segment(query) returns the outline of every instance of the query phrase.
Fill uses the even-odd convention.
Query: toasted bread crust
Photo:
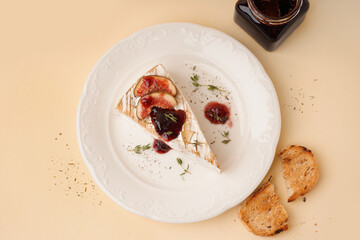
[[[280,153],[280,157],[282,158],[283,176],[286,182],[288,190],[288,202],[294,201],[298,198],[309,192],[314,187],[318,180],[319,176],[319,172],[318,165],[315,158],[313,154],[310,150],[305,147],[301,146],[292,145],[283,149]]]
[[[239,218],[247,229],[256,235],[263,236],[270,236],[279,233],[288,229],[288,215],[285,209],[279,202],[279,198],[276,194],[274,190],[274,185],[268,181],[255,191],[244,201],[240,205],[238,215]]]

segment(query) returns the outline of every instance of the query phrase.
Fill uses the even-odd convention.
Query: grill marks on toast
[[[274,190],[274,185],[268,181],[259,188],[254,192],[243,202],[240,205],[238,216],[242,222],[248,230],[256,235],[263,236],[270,236],[279,233],[288,229],[288,215],[284,207],[280,204],[279,199]]]
[[[288,229],[288,216],[284,207],[279,203],[279,199],[274,190],[274,185],[270,183],[270,179],[256,190],[244,201],[240,205],[238,216],[248,230],[253,233],[260,236],[270,236],[279,233]],[[288,202],[294,201],[311,190],[317,182],[319,177],[319,169],[315,158],[312,151],[302,146],[291,145],[280,151],[280,156],[282,160],[283,176],[287,185],[288,195]]]
[[[313,154],[310,150],[302,146],[290,145],[280,152],[280,157],[282,158],[283,176],[285,180],[287,185],[288,195],[288,202],[294,201],[298,198],[309,192],[313,188],[317,182],[319,177],[319,172],[318,165],[315,158]]]

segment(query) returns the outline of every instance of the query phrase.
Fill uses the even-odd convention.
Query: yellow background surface
[[[119,206],[100,190],[93,180],[81,157],[76,138],[76,116],[77,106],[86,78],[99,58],[116,42],[147,26],[172,21],[192,22],[220,30],[232,36],[250,49],[262,63],[277,90],[282,114],[282,128],[278,150],[289,144],[301,144],[313,150],[320,166],[320,179],[317,185],[306,197],[307,201],[286,202],[286,194],[278,157],[276,157],[268,175],[272,174],[276,190],[289,214],[289,230],[278,235],[275,239],[355,239],[358,235],[359,215],[360,211],[358,183],[360,172],[360,161],[358,151],[360,144],[360,93],[360,49],[359,45],[360,27],[360,1],[313,0],[306,19],[295,33],[275,52],[269,53],[264,50],[233,22],[234,0],[156,0],[52,1],[46,0],[19,1],[2,1],[0,9],[0,126],[1,130],[0,147],[0,239],[8,240],[23,239],[196,239],[259,239],[244,228],[237,218],[237,206],[212,219],[192,224],[171,224],[161,223],[135,215]]]

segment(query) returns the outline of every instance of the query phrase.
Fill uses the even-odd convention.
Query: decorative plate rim
[[[182,22],[170,22],[155,25],[144,28],[121,40],[115,44],[100,58],[92,69],[86,80],[77,108],[76,122],[77,136],[80,151],[85,163],[89,169],[90,172],[95,181],[103,192],[104,192],[113,200],[118,204],[127,210],[138,215],[162,222],[173,223],[188,223],[201,221],[215,217],[235,206],[245,199],[248,195],[250,195],[261,182],[271,167],[280,135],[281,129],[281,115],[279,102],[274,85],[261,64],[254,54],[238,41],[229,35],[225,33],[215,29],[192,23]],[[87,97],[88,87],[92,77],[99,66],[108,56],[111,52],[123,43],[130,39],[142,34],[153,29],[170,27],[172,26],[197,28],[205,31],[214,33],[233,44],[253,60],[253,62],[258,68],[260,72],[266,79],[262,84],[267,84],[271,89],[271,96],[273,101],[275,111],[274,114],[275,122],[277,131],[276,132],[272,139],[272,150],[271,161],[266,161],[266,164],[260,178],[250,187],[248,192],[244,193],[245,198],[234,200],[233,202],[225,204],[221,210],[203,215],[199,217],[183,218],[161,218],[160,216],[142,212],[129,206],[126,202],[122,202],[113,195],[98,178],[94,168],[87,158],[87,154],[85,152],[84,145],[81,138],[82,134],[82,130],[80,124],[82,115],[82,111],[84,102]]]

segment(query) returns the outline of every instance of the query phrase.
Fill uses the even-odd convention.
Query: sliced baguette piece
[[[139,81],[145,76],[153,75],[166,77],[168,79],[173,83],[177,90],[175,98],[177,102],[175,108],[176,110],[181,109],[185,111],[186,115],[186,119],[182,130],[177,138],[165,143],[168,145],[174,150],[182,153],[191,159],[209,167],[209,168],[214,170],[218,173],[221,173],[220,168],[215,156],[212,151],[209,144],[208,144],[196,118],[184,96],[176,86],[170,75],[162,64],[158,64],[149,70],[135,82],[120,100],[116,108],[121,113],[128,117],[132,122],[140,126],[149,134],[154,138],[159,139],[159,137],[149,117],[142,120],[139,120],[136,115],[136,106],[139,99],[134,95],[134,91]],[[202,144],[197,145],[191,143],[196,141]]]
[[[249,231],[256,235],[263,236],[270,236],[279,233],[288,229],[288,215],[283,205],[280,204],[279,199],[274,190],[274,185],[268,181],[255,191],[245,200],[241,203],[239,208],[238,217]]]
[[[319,170],[317,162],[313,154],[310,150],[305,147],[301,146],[292,145],[283,149],[280,153],[280,157],[282,158],[283,176],[285,180],[287,185],[288,195],[288,202],[294,201],[298,198],[309,192],[313,188],[317,182],[319,177]]]

